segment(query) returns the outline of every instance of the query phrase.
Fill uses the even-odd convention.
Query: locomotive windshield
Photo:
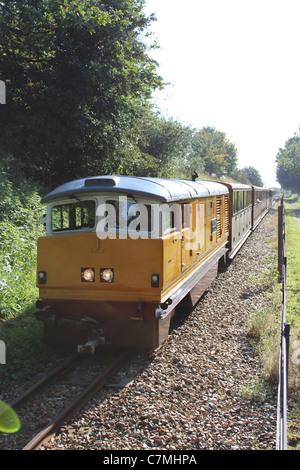
[[[87,200],[85,201],[79,201],[72,203],[68,203],[57,205],[52,208],[52,232],[73,230],[77,230],[85,228],[93,228],[95,225],[95,201],[91,200]]]

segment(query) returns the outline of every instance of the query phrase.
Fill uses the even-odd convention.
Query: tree
[[[254,169],[256,168],[249,166],[251,167],[247,167],[243,168],[244,173],[245,172],[250,183],[251,184],[255,186],[261,187],[263,186],[263,182],[260,174],[257,169]]]
[[[187,171],[187,157],[191,149],[191,136],[192,132],[190,128],[177,121],[163,117],[160,113],[154,113],[153,111],[145,113],[140,136],[139,147],[142,157],[145,162],[143,174],[149,176],[154,176],[174,178],[181,178],[185,176]]]
[[[54,185],[75,177],[116,170],[124,153],[124,147],[133,147],[136,140],[136,123],[141,107],[147,107],[153,90],[161,86],[161,81],[156,72],[156,63],[149,58],[143,35],[153,20],[143,13],[144,0],[2,0],[0,4],[0,62],[1,78],[6,84],[6,105],[1,107],[1,132],[0,151],[13,156],[23,163],[28,175]]]
[[[277,177],[278,181],[284,189],[289,189],[297,192],[298,194],[300,191],[300,135],[295,134],[295,136],[287,140],[284,148],[280,149],[276,157],[277,169],[276,167]]]
[[[242,169],[236,168],[238,169],[235,169],[231,176],[234,180],[238,182],[244,184],[249,185],[251,184],[248,178],[248,176],[245,170],[246,169]]]
[[[210,127],[207,127],[195,132],[193,137],[192,144],[193,149],[191,158],[196,166],[195,170],[198,171],[197,167],[201,172],[204,167],[204,171],[211,175],[219,177],[226,175],[231,175],[236,167],[237,161],[237,151],[234,144],[230,143],[225,133],[218,131],[214,128]]]

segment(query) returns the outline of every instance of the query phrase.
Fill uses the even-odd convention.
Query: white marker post
[[[0,104],[6,104],[6,87],[5,82],[0,80]]]

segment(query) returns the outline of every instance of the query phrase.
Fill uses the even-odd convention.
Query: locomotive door
[[[188,203],[184,203],[181,207],[181,271],[185,270],[191,265],[192,247],[192,218],[193,220],[192,213],[192,204]]]
[[[206,199],[205,202],[205,246],[206,250],[208,250],[212,247],[213,241],[212,220],[214,217],[214,207],[213,200],[211,199]]]
[[[205,226],[206,228],[205,219],[205,203],[201,201],[197,205],[196,219],[197,225],[197,248],[196,252],[198,259],[205,251]]]

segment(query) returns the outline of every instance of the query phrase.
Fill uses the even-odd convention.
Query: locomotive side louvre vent
[[[220,197],[217,197],[216,202],[216,210],[217,228],[217,240],[219,240],[221,238],[222,234],[221,217],[221,209],[222,201]]]
[[[229,197],[227,196],[225,196],[224,204],[225,216],[225,232],[229,232]]]
[[[206,200],[205,205],[205,211],[206,217],[210,217],[211,213],[211,202],[210,200]]]
[[[221,216],[221,205],[222,201],[220,197],[219,196],[216,200],[216,212],[217,218],[220,218]]]
[[[204,219],[205,215],[205,210],[204,203],[202,203],[201,202],[200,207],[199,213],[200,219]]]

